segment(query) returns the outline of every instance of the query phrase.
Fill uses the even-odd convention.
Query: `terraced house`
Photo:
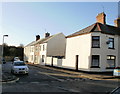
[[[62,33],[60,33],[53,35],[50,36],[50,33],[46,32],[48,33],[45,33],[45,37],[44,38],[40,38],[40,37],[38,34],[36,37],[36,41],[32,42],[26,46],[25,45],[24,52],[24,60],[35,64],[46,65],[46,61],[47,57],[64,57],[65,55],[65,51],[66,39],[64,34]]]
[[[95,72],[100,72],[113,71],[113,68],[119,66],[120,66],[120,19],[117,19],[113,22],[115,22],[115,26],[107,25],[106,22],[106,14],[105,13],[101,13],[96,16],[97,22],[87,27],[86,28],[72,34],[66,37],[66,54],[65,58],[66,58],[62,64],[62,67],[67,68],[71,68],[71,69]]]

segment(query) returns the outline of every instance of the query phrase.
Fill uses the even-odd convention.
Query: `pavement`
[[[108,73],[107,75],[107,73],[103,73],[101,74],[97,73],[83,72],[80,71],[76,72],[78,71],[64,69],[55,67],[47,66],[36,64],[27,63],[30,65],[37,67],[44,68],[57,71],[63,72],[67,74],[71,75],[71,77],[82,78],[90,79],[93,80],[91,79],[98,80],[109,80],[116,81],[120,81],[120,76],[113,76],[113,74],[112,73]]]
[[[11,83],[15,82],[19,80],[19,78],[12,74],[11,75],[11,71],[9,67],[7,66],[10,64],[1,64],[2,72],[2,76],[1,74],[2,79],[0,79],[0,82],[5,83]]]
[[[111,75],[106,74],[102,73],[104,74],[93,73],[95,74],[80,72],[72,71],[70,70],[57,68],[49,66],[40,65],[38,64],[34,64],[28,63],[28,65],[35,66],[35,67],[44,68],[57,71],[63,72],[67,74],[69,74],[64,76],[69,76],[79,78],[89,79],[93,80],[91,79],[98,80],[111,80],[118,81],[119,80],[120,82],[120,76],[113,76],[110,74]],[[7,64],[2,64],[2,82],[0,79],[0,82],[5,83],[10,83],[15,82],[19,80],[19,78],[14,75],[10,73],[10,69],[8,69]]]
[[[10,83],[15,82],[19,80],[19,78],[15,76],[8,72],[3,72],[2,75],[2,83]]]

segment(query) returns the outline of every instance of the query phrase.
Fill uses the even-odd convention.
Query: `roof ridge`
[[[91,25],[86,27],[87,28],[85,28],[74,33],[70,35],[66,36],[67,37],[65,38],[70,37],[73,35],[75,36],[76,35],[80,35],[77,33],[83,32],[87,29],[91,27],[93,27],[89,30],[91,31],[94,27],[96,24],[97,23],[95,23]]]
[[[34,44],[36,44],[40,42],[42,43],[49,40],[55,36],[59,34],[62,34],[62,32],[55,34],[45,38],[39,39],[37,42],[36,40]]]

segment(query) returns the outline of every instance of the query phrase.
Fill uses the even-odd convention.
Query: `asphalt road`
[[[75,92],[83,94],[89,94],[98,93],[107,94],[105,93],[111,91],[119,85],[119,83],[117,81],[95,80],[81,78],[71,77],[71,75],[63,72],[59,72],[54,70],[44,68],[40,68],[32,66],[29,65],[30,71],[29,70],[29,75],[15,75],[20,78],[19,81],[18,81],[14,83],[10,83],[2,84],[2,91],[3,93],[8,92],[16,92],[14,93],[21,92],[33,92],[31,93],[40,92],[55,92],[53,93],[60,92]],[[10,62],[6,64],[5,63],[4,68],[6,68],[10,73],[10,68],[11,64]]]

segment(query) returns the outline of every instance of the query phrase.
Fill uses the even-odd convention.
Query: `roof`
[[[50,39],[62,33],[57,33],[59,34],[52,35],[48,37],[40,39],[39,40],[34,42],[32,45],[34,45],[38,43],[40,44],[48,42]]]
[[[83,34],[87,34],[93,32],[99,32],[107,34],[116,35],[120,35],[120,28],[113,26],[105,24],[103,24],[96,22],[98,23],[95,23],[87,27],[86,28],[72,34],[67,36],[66,38],[68,38],[78,36]]]
[[[31,45],[36,41],[32,41],[32,42],[25,46],[26,47]]]

